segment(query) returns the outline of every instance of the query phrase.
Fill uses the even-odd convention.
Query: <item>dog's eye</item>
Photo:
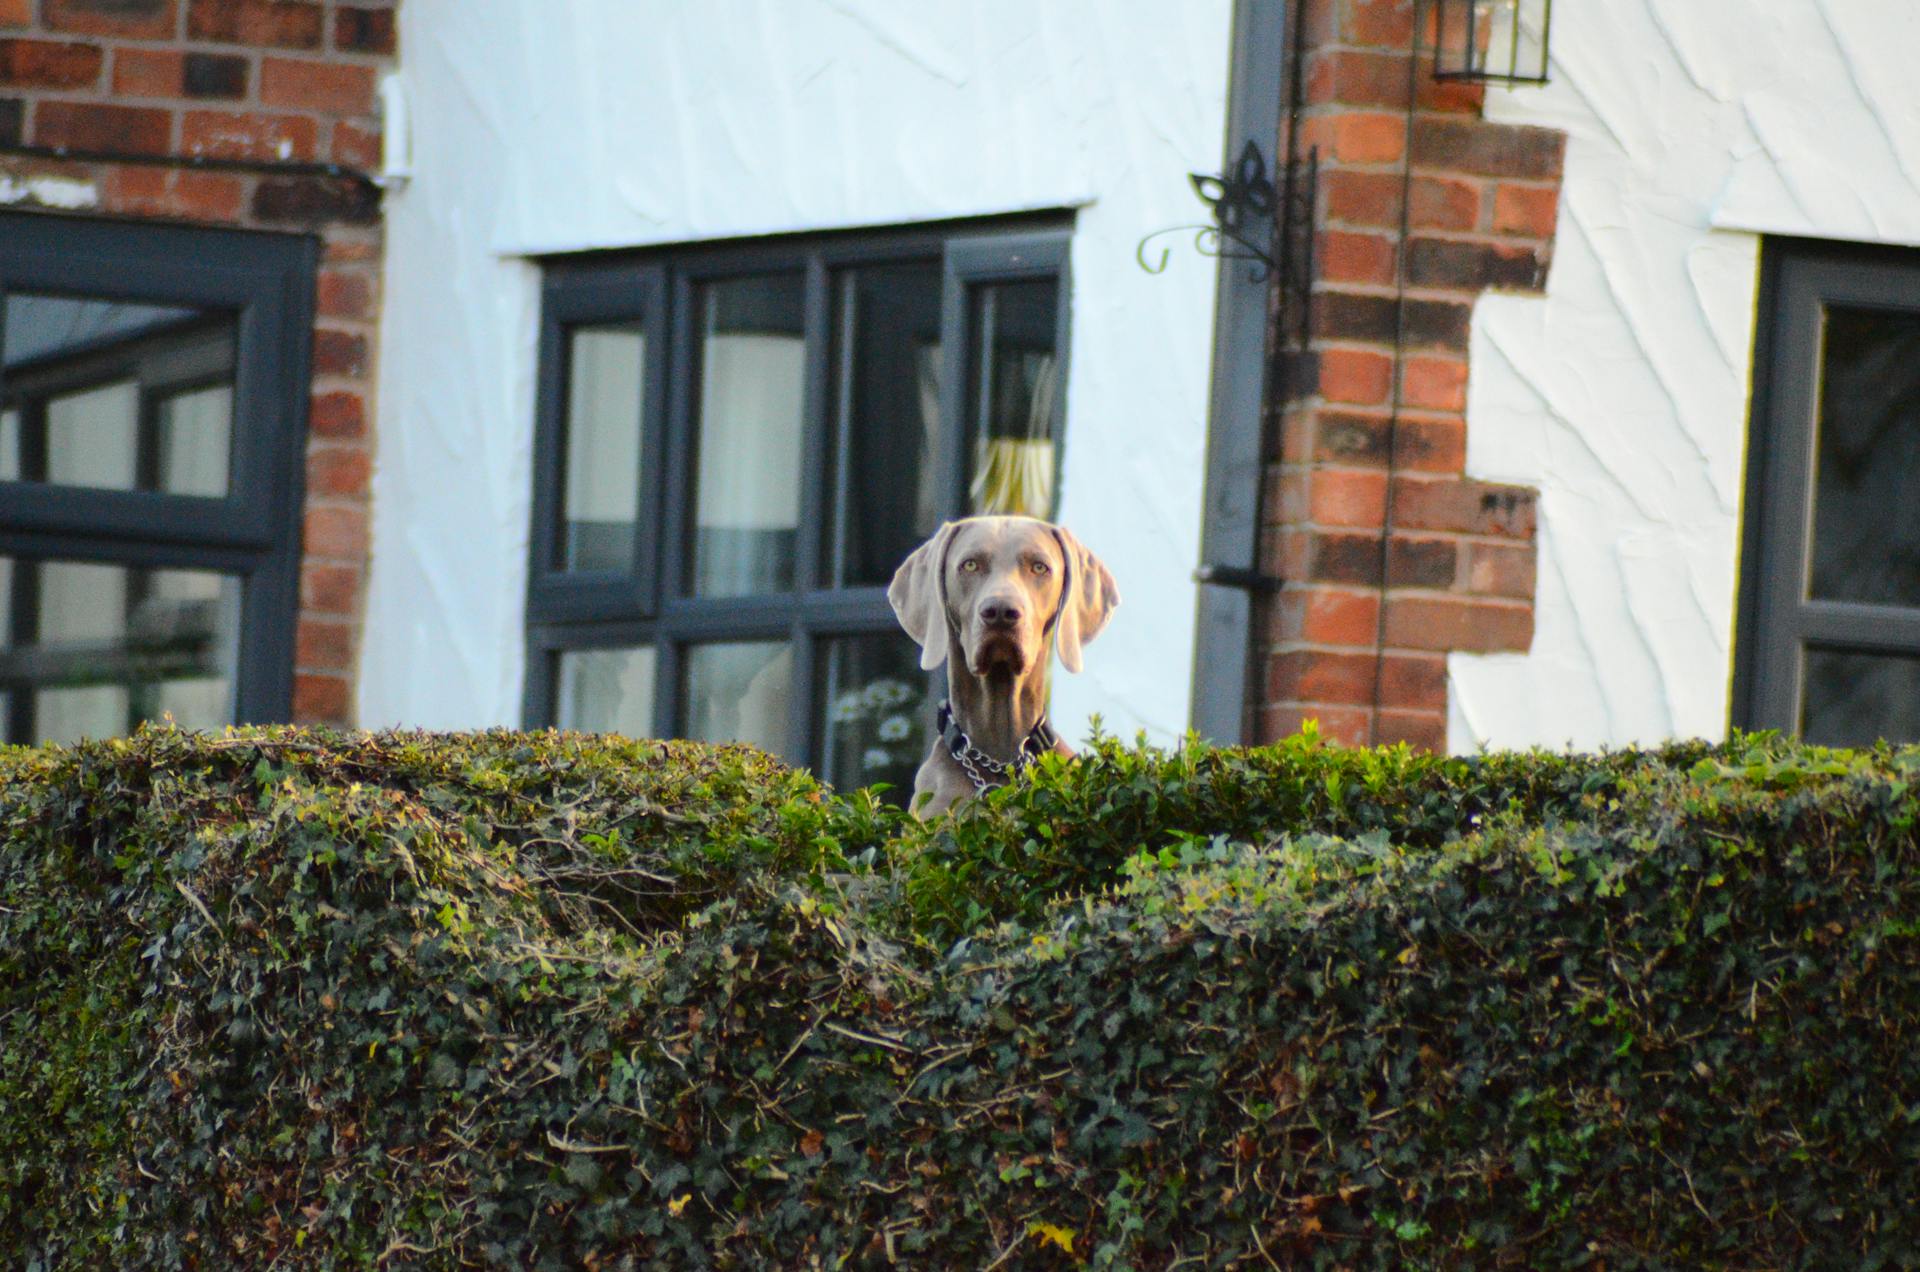
[[[1050,573],[1050,567],[1045,561],[1034,561],[1030,567],[1033,573],[1040,576]]]
[[[961,561],[958,567],[959,571],[963,573],[974,573],[979,571],[981,567],[979,561],[975,558],[968,558]]]

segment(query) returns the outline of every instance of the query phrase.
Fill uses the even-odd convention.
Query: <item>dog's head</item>
[[[987,516],[946,523],[899,567],[889,587],[888,598],[903,627],[922,647],[921,667],[932,670],[946,660],[950,638],[956,641],[973,675],[985,677],[999,670],[1020,677],[1045,658],[1048,641],[1055,638],[1061,663],[1072,673],[1082,670],[1081,647],[1098,636],[1120,599],[1109,570],[1064,528],[1026,517]]]

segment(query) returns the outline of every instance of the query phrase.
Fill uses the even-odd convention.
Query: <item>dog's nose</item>
[[[990,598],[982,604],[980,614],[983,621],[990,626],[1009,627],[1018,623],[1022,616],[1021,611],[1013,601],[1005,598]]]

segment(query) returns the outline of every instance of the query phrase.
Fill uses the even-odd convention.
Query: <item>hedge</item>
[[[1097,746],[1076,762],[1053,762],[969,815],[921,828],[867,792],[839,795],[751,750],[543,733],[345,735],[277,728],[210,737],[151,728],[129,739],[0,756],[0,1262],[8,1266],[1066,1267],[1896,1267],[1920,1264],[1920,883],[1915,882],[1918,751],[1829,752],[1757,735],[1643,752],[1450,758],[1324,747],[1310,734],[1258,751]]]

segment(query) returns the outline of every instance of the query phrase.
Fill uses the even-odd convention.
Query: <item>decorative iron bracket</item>
[[[1258,143],[1249,139],[1230,174],[1188,174],[1196,196],[1212,210],[1213,224],[1174,226],[1147,234],[1136,247],[1136,261],[1145,272],[1158,275],[1168,267],[1172,250],[1161,245],[1157,260],[1148,261],[1148,245],[1168,234],[1194,233],[1194,249],[1203,255],[1250,262],[1254,267],[1250,277],[1258,283],[1278,274],[1284,293],[1301,290],[1311,277],[1312,224],[1317,174],[1317,147],[1304,159],[1288,162],[1277,190]]]

